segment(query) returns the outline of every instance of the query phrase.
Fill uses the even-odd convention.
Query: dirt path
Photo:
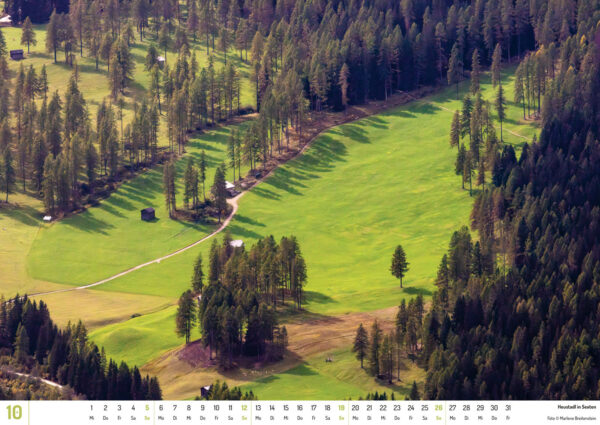
[[[61,390],[65,387],[64,386],[52,381],[47,380],[42,378],[33,376],[29,374],[21,373],[6,369],[7,370],[3,370],[8,374],[17,375],[17,376],[36,380],[41,382],[45,384]]]
[[[239,199],[251,189],[265,180],[282,164],[301,155],[311,146],[313,141],[323,132],[342,124],[349,123],[406,103],[417,97],[402,91],[385,101],[375,101],[368,104],[349,108],[345,113],[335,113],[325,112],[321,113],[322,118],[309,124],[299,143],[301,148],[269,170],[264,176],[251,182],[245,191],[235,197],[227,200],[228,204],[232,206],[232,212],[216,230],[201,239],[171,253],[130,268],[109,277],[90,284],[49,291],[27,294],[31,296],[39,296],[87,289],[95,287],[106,283],[153,264],[157,264],[162,261],[182,253],[198,245],[220,233],[228,226],[237,212]],[[423,94],[428,92],[419,92]]]

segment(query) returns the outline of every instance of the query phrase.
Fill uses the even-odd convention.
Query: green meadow
[[[419,293],[430,296],[437,266],[454,230],[468,223],[472,199],[461,187],[460,178],[453,173],[456,150],[449,147],[448,131],[453,109],[460,108],[460,102],[455,100],[453,88],[440,93],[375,116],[337,127],[322,134],[303,155],[278,169],[271,177],[240,199],[240,208],[228,229],[233,237],[243,239],[249,246],[259,238],[272,234],[277,238],[291,233],[298,237],[307,262],[309,275],[305,308],[315,315],[336,315],[352,312],[373,310],[397,305],[403,297],[412,297]],[[174,299],[188,287],[194,259],[201,253],[207,260],[210,240],[193,249],[96,287],[95,291],[161,296]],[[404,246],[411,264],[403,290],[389,272],[391,255],[398,242]],[[520,122],[520,109],[510,103],[505,128],[530,138],[537,131],[534,125]],[[128,362],[139,358],[136,345],[124,350],[118,341],[107,336],[102,341],[109,353],[116,353]],[[173,328],[173,321],[164,321],[159,330],[147,329],[149,335]],[[506,132],[505,141],[520,146],[524,139]],[[129,321],[109,327],[108,333],[117,333],[131,325]],[[483,85],[487,99],[494,95],[486,79]],[[510,88],[511,75],[506,73],[504,86]],[[174,340],[171,349],[181,342]]]
[[[413,381],[420,382],[424,380],[424,371],[408,360],[403,360],[400,372],[401,382],[395,381],[392,386],[383,381],[376,381],[364,369],[360,369],[360,364],[350,349],[346,348],[311,357],[300,365],[282,373],[259,379],[249,384],[242,386],[242,391],[252,391],[261,400],[297,399],[314,400],[341,400],[350,398],[355,400],[364,396],[369,392],[386,392],[389,396],[393,392],[396,399],[404,399],[410,392]],[[325,362],[327,356],[331,358],[332,362]]]

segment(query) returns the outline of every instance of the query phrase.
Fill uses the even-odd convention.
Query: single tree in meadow
[[[393,255],[392,262],[390,269],[392,275],[400,280],[400,285],[402,289],[402,282],[408,270],[409,263],[407,261],[406,254],[402,246],[398,244]]]
[[[196,322],[197,317],[196,312],[196,301],[194,295],[191,290],[186,290],[180,297],[178,303],[178,307],[176,315],[176,334],[180,337],[184,337],[187,345],[190,341],[191,332]]]
[[[32,23],[28,15],[23,24],[21,38],[21,45],[27,45],[27,53],[30,54],[30,45],[36,45],[37,43],[36,36],[32,26]]]
[[[368,334],[362,323],[358,327],[356,334],[352,350],[356,355],[357,359],[359,359],[361,363],[361,368],[363,368],[363,362],[365,357],[367,356],[369,344],[368,338]]]
[[[457,109],[453,116],[450,133],[450,144],[451,148],[459,146],[460,138],[460,113]]]
[[[197,294],[201,294],[203,289],[204,282],[204,278],[202,254],[199,254],[195,262],[194,267],[192,278],[192,283],[191,281],[193,291]]]

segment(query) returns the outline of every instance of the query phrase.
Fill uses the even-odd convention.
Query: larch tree
[[[377,319],[373,323],[371,331],[369,346],[369,354],[368,358],[369,366],[369,373],[373,376],[377,377],[380,373],[380,348],[382,336],[382,332]]]
[[[392,275],[400,280],[400,285],[402,289],[403,278],[404,278],[409,269],[406,254],[402,246],[398,245],[395,250],[393,255],[392,262],[390,269]]]
[[[197,312],[195,297],[191,290],[186,290],[180,297],[178,303],[178,307],[176,315],[176,332],[179,337],[184,337],[187,345],[190,341],[191,331],[196,323],[197,317],[196,310]]]
[[[494,88],[501,83],[501,70],[502,50],[500,44],[498,43],[495,48],[493,53],[492,60],[491,70],[492,78],[492,83]]]
[[[339,85],[341,90],[342,101],[342,105],[346,108],[348,104],[348,90],[350,82],[350,74],[348,66],[345,62],[340,71],[339,81]]]
[[[449,85],[456,84],[456,98],[459,99],[459,85],[462,73],[462,68],[463,64],[461,59],[459,50],[458,43],[454,43],[451,52],[450,58],[448,63],[447,80]]]
[[[471,73],[471,84],[470,88],[472,95],[478,92],[480,88],[480,73],[481,71],[480,66],[480,62],[479,53],[477,49],[475,49],[472,56]]]
[[[498,90],[495,100],[495,106],[500,123],[500,127],[501,133],[500,141],[503,142],[503,122],[505,118],[505,105],[506,101],[505,99],[502,85],[500,83]]]
[[[224,165],[220,165],[217,169],[215,173],[214,180],[212,188],[212,192],[214,199],[214,204],[218,214],[219,223],[220,223],[223,212],[225,212],[227,207],[227,195],[225,177]]]
[[[361,368],[363,368],[363,362],[368,353],[369,342],[368,338],[368,334],[362,323],[358,327],[355,337],[352,350],[356,355],[357,359],[359,359],[361,363]]]
[[[21,38],[21,45],[27,45],[27,49],[28,55],[30,52],[30,45],[36,45],[37,43],[36,36],[32,26],[32,23],[28,15],[23,24]]]
[[[196,259],[194,264],[194,268],[191,282],[194,293],[198,294],[202,294],[204,283],[203,260],[201,252]]]
[[[57,10],[53,10],[48,24],[46,28],[46,50],[49,52],[53,52],[54,56],[54,63],[58,62],[57,61],[57,51],[60,44],[60,18],[56,11]]]
[[[13,193],[16,180],[16,172],[13,161],[11,149],[8,145],[5,149],[4,147],[2,166],[0,177],[3,189],[6,193],[6,201],[8,204],[9,194]]]
[[[160,31],[158,37],[158,45],[163,49],[165,56],[165,62],[167,62],[167,52],[169,47],[171,43],[171,37],[169,31],[168,25],[165,23],[161,26]]]
[[[457,109],[453,116],[450,133],[450,144],[451,148],[459,146],[460,140],[460,113]]]

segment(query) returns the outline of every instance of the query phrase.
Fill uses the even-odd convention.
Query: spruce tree
[[[27,45],[27,49],[28,55],[30,52],[30,45],[36,45],[37,43],[36,36],[32,26],[32,23],[28,15],[23,24],[21,38],[21,45]]]
[[[373,323],[370,336],[371,338],[369,345],[369,373],[373,376],[378,377],[380,374],[380,347],[382,335],[382,332],[379,325],[377,319]]]
[[[203,289],[204,275],[202,263],[202,254],[199,254],[195,262],[194,267],[192,278],[192,287],[193,291],[197,294],[201,294]]]
[[[367,356],[369,344],[368,338],[368,334],[366,330],[361,323],[358,328],[356,334],[352,350],[356,355],[357,359],[359,359],[361,363],[361,368],[363,368],[363,359]]]
[[[450,144],[451,148],[459,146],[460,140],[460,113],[457,109],[453,116],[450,133]]]
[[[16,174],[11,151],[11,149],[8,145],[4,150],[3,154],[3,158],[1,178],[3,189],[6,193],[6,202],[8,203],[9,194],[14,192],[14,188],[16,180]]]
[[[187,345],[190,341],[191,332],[196,322],[196,300],[191,290],[186,290],[180,297],[178,303],[178,307],[176,315],[176,332],[179,337],[184,337]]]
[[[409,269],[409,264],[407,261],[406,254],[402,246],[398,245],[395,250],[392,260],[392,263],[390,269],[392,275],[400,280],[400,286],[402,289],[402,282],[404,277]]]
[[[472,56],[471,73],[471,84],[470,88],[472,95],[478,92],[480,88],[480,71],[481,73],[480,65],[480,61],[479,54],[477,49],[475,49]]]

